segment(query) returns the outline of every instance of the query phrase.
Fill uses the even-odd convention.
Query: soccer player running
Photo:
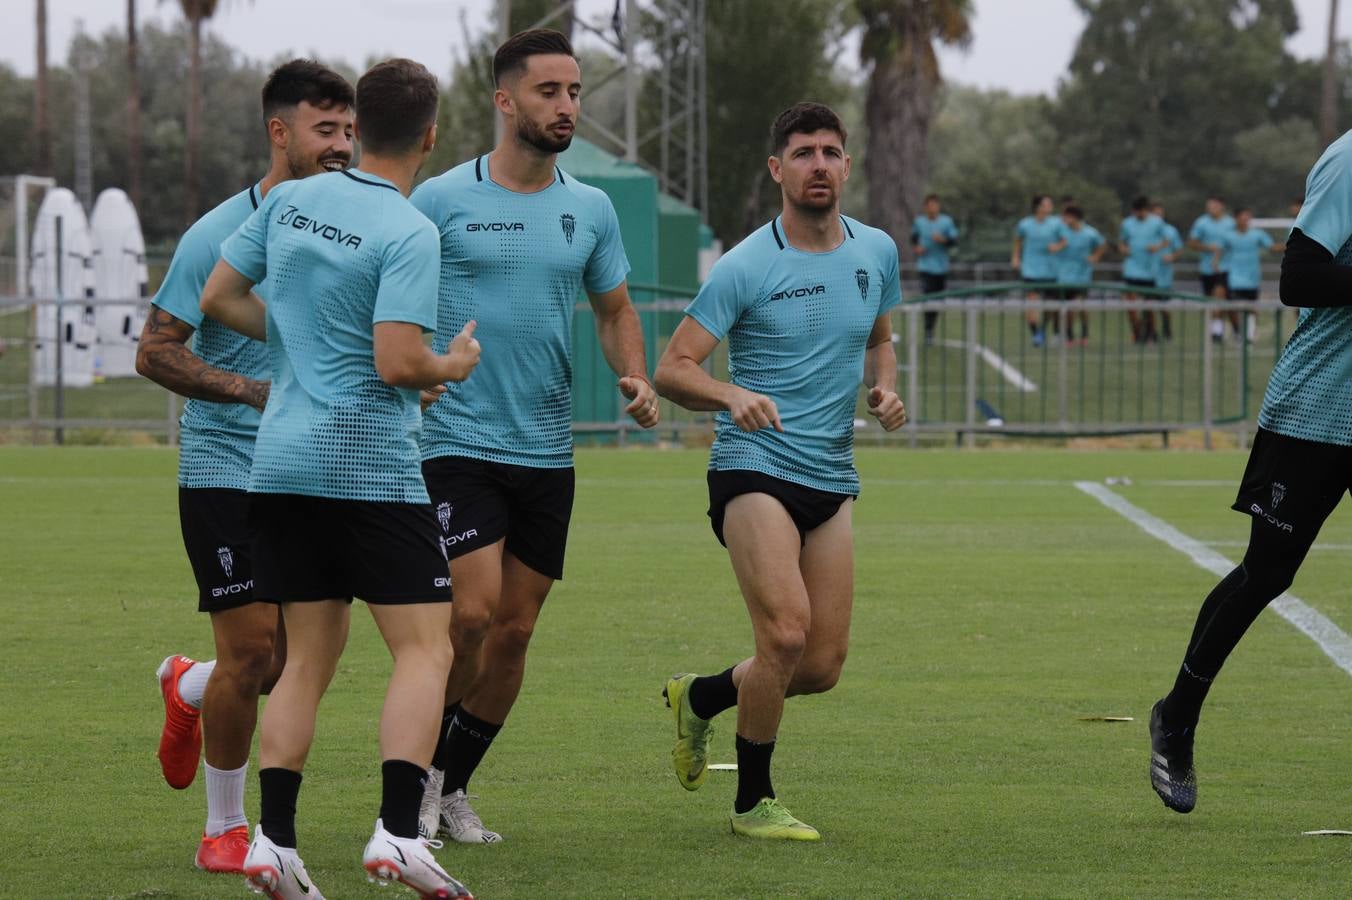
[[[1199,265],[1199,275],[1202,294],[1221,300],[1228,299],[1228,281],[1226,272],[1217,261],[1216,253],[1220,250],[1221,238],[1234,227],[1234,219],[1227,214],[1225,200],[1217,195],[1206,200],[1204,213],[1195,220],[1188,233],[1187,248],[1200,252]],[[1224,318],[1220,312],[1212,316],[1211,335],[1214,341],[1222,341],[1224,334]],[[1238,318],[1233,317],[1237,329]]]
[[[738,785],[731,818],[732,832],[758,838],[818,841],[818,830],[794,817],[779,801],[771,782],[771,763],[786,697],[824,692],[836,685],[846,654],[853,594],[852,506],[860,485],[853,463],[854,412],[861,377],[867,388],[867,409],[888,432],[905,424],[906,412],[895,391],[896,362],[887,312],[901,301],[897,247],[889,235],[839,214],[840,193],[851,169],[844,126],[831,108],[802,102],[781,113],[773,125],[769,172],[782,189],[784,211],[721,258],[679,324],[656,370],[656,382],[662,395],[691,410],[718,412],[708,477],[712,530],[728,550],[752,623],[756,654],[716,675],[674,675],[663,692],[676,720],[677,739],[672,758],[679,784],[692,792],[704,783],[713,717],[736,705]],[[722,339],[727,338],[731,383],[715,380],[701,367]]]
[[[1300,308],[1300,318],[1269,379],[1249,460],[1233,508],[1252,517],[1249,542],[1241,564],[1217,585],[1203,603],[1172,690],[1153,707],[1150,720],[1152,786],[1167,807],[1184,814],[1194,808],[1198,789],[1192,756],[1197,725],[1206,696],[1229,654],[1264,608],[1289,587],[1324,522],[1352,485],[1352,135],[1351,131],[1328,146],[1307,177],[1305,202],[1285,247],[1279,292],[1284,305]]]
[[[201,218],[182,236],[160,290],[155,296],[138,345],[137,368],[142,375],[187,398],[180,424],[179,507],[184,544],[198,585],[198,609],[210,615],[217,658],[201,663],[180,655],[168,656],[157,671],[166,713],[158,753],[165,779],[173,788],[187,788],[194,780],[205,740],[207,822],[194,860],[197,867],[214,872],[241,872],[249,841],[243,800],[248,759],[256,722],[258,697],[275,683],[285,655],[284,634],[276,605],[255,600],[246,491],[259,418],[269,393],[265,346],[204,317],[199,306],[203,288],[220,255],[220,246],[279,183],[347,167],[352,155],[352,88],[341,76],[311,60],[296,59],[273,70],[262,89],[262,112],[271,152],[271,165],[262,180],[232,197]]]
[[[313,740],[317,709],[347,640],[352,598],[363,598],[395,661],[379,725],[383,800],[362,864],[373,880],[403,882],[424,898],[468,897],[468,891],[439,867],[417,829],[418,808],[434,745],[439,699],[451,662],[451,590],[433,511],[422,480],[418,450],[419,390],[466,378],[479,358],[471,321],[440,355],[424,345],[422,335],[435,328],[439,251],[436,230],[406,199],[416,173],[435,145],[438,91],[435,79],[418,63],[397,58],[374,66],[358,81],[356,132],[362,146],[361,168],[281,185],[226,243],[201,299],[204,312],[237,331],[266,341],[274,386],[260,425],[249,487],[252,520],[257,524],[254,571],[257,597],[280,603],[288,637],[288,660],[264,710],[260,743],[261,817],[243,869],[251,887],[278,899],[320,896],[297,853],[295,812],[305,762]],[[267,277],[267,308],[249,289]]]
[[[1246,207],[1236,211],[1234,228],[1221,237],[1219,249],[1213,255],[1213,265],[1217,265],[1222,257],[1228,261],[1227,272],[1228,286],[1231,299],[1254,302],[1258,300],[1262,281],[1261,258],[1264,251],[1279,253],[1284,250],[1284,245],[1277,245],[1266,231],[1251,226],[1252,211]],[[1246,313],[1244,327],[1236,326],[1236,332],[1252,343],[1257,322],[1251,313]]]
[[[1093,266],[1098,263],[1106,250],[1106,241],[1098,230],[1084,221],[1084,213],[1081,207],[1072,203],[1065,207],[1062,214],[1063,229],[1061,239],[1048,249],[1055,257],[1057,283],[1070,286],[1062,289],[1062,299],[1069,301],[1079,300],[1087,297],[1087,285],[1093,281]],[[1074,319],[1078,317],[1080,328],[1079,340],[1086,346],[1089,340],[1089,318],[1086,310],[1066,312],[1065,337],[1068,345],[1075,344]]]
[[[942,211],[939,195],[931,193],[924,198],[924,212],[914,220],[912,228],[912,242],[920,278],[922,295],[938,294],[945,290],[950,266],[949,255],[958,243],[959,232],[952,218]],[[924,312],[924,340],[927,345],[933,343],[935,328],[939,314],[936,309]]]
[[[1146,196],[1137,196],[1132,201],[1130,214],[1122,222],[1119,232],[1119,249],[1124,258],[1122,273],[1124,283],[1130,287],[1155,288],[1155,254],[1166,244],[1163,221],[1151,213],[1150,202]],[[1153,312],[1138,313],[1135,309],[1129,309],[1128,316],[1132,330],[1134,343],[1142,344],[1159,340]],[[1139,299],[1141,295],[1132,291],[1124,291],[1123,298],[1129,300]],[[1166,330],[1165,339],[1170,336]]]
[[[1050,248],[1061,240],[1063,227],[1061,221],[1052,215],[1053,201],[1049,195],[1036,195],[1032,201],[1032,214],[1021,219],[1016,226],[1010,263],[1025,283],[1042,285],[1056,282],[1056,267]],[[1027,322],[1034,346],[1043,346],[1045,339],[1041,325],[1042,316],[1032,309],[1027,312]],[[1024,296],[1029,300],[1036,300],[1044,296],[1041,290],[1029,288]]]
[[[1174,279],[1174,264],[1185,244],[1178,229],[1168,222],[1166,216],[1166,209],[1163,203],[1155,202],[1151,208],[1152,214],[1163,222],[1163,235],[1164,245],[1157,251],[1155,261],[1155,288],[1164,291],[1172,291]],[[1161,310],[1161,316],[1164,334],[1167,340],[1171,334],[1171,317],[1169,311]]]
[[[601,349],[628,401],[624,411],[645,429],[658,422],[658,400],[648,379],[642,331],[627,291],[628,266],[613,205],[604,192],[576,181],[557,166],[555,157],[570,145],[580,110],[581,74],[571,44],[562,33],[543,29],[518,33],[497,49],[494,60],[495,104],[503,123],[495,150],[425,182],[411,199],[441,232],[440,320],[434,347],[446,347],[467,320],[475,320],[489,355],[468,382],[451,387],[427,412],[421,440],[424,474],[457,591],[451,634],[456,660],[446,685],[438,744],[419,819],[425,837],[439,832],[461,843],[495,843],[501,836],[486,828],[469,803],[468,783],[508,716],[522,685],[529,641],[551,586],[562,577],[574,489],[571,423],[573,309],[583,289],[591,302]]]

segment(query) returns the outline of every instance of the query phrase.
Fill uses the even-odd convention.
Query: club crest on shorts
[[[219,561],[226,578],[229,579],[233,577],[233,554],[231,548],[227,546],[220,546],[217,551]]]
[[[447,502],[442,502],[436,506],[436,516],[443,532],[449,532],[450,519],[453,511],[451,504]]]
[[[560,222],[563,233],[568,244],[571,245],[574,237],[576,221],[574,216],[569,213],[565,213],[560,216]]]
[[[870,278],[868,271],[862,268],[858,268],[855,273],[856,281],[860,294],[862,300],[866,301],[868,293]]]
[[[1271,495],[1271,510],[1275,512],[1285,496],[1286,490],[1286,485],[1273,481]]]

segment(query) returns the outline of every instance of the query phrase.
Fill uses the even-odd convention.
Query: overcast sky
[[[371,56],[402,55],[420,60],[440,76],[449,72],[453,60],[463,49],[461,13],[475,32],[483,30],[495,0],[225,0],[207,28],[247,56],[265,61],[282,54],[312,53],[322,58],[346,60],[356,67]],[[942,55],[943,68],[949,80],[1026,94],[1053,92],[1070,59],[1084,20],[1070,0],[976,0],[975,39],[967,54],[949,50]],[[122,0],[47,0],[51,59],[63,60],[78,19],[91,33],[124,26],[125,4]],[[0,0],[8,10],[6,27],[0,30],[0,60],[27,75],[35,69],[33,0]],[[1291,41],[1292,52],[1304,58],[1323,55],[1328,0],[1295,0],[1303,29]],[[178,3],[140,0],[137,11],[142,22],[172,23],[180,17]],[[589,21],[608,20],[614,0],[579,0],[583,17]],[[1338,27],[1341,38],[1352,39],[1352,10],[1344,10]],[[13,15],[27,7],[28,15]]]

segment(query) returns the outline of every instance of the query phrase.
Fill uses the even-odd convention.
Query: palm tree
[[[128,77],[127,122],[128,135],[127,178],[128,192],[135,208],[141,208],[141,172],[142,168],[140,123],[141,105],[139,90],[138,37],[135,0],[127,0],[127,57]]]
[[[185,225],[189,225],[196,219],[199,208],[199,159],[202,94],[201,83],[201,36],[203,23],[214,15],[220,4],[220,0],[179,0],[179,4],[190,27],[190,63],[185,135]]]
[[[1336,55],[1337,51],[1336,28],[1339,0],[1329,0],[1329,12],[1326,56],[1324,61],[1321,102],[1320,130],[1321,146],[1326,146],[1332,142],[1336,135],[1337,87],[1336,75],[1337,63]]]
[[[856,0],[865,28],[860,54],[866,65],[871,65],[865,107],[868,136],[865,169],[870,187],[870,214],[873,224],[890,233],[904,254],[910,254],[909,231],[928,178],[928,132],[935,109],[935,99],[941,80],[934,42],[965,47],[971,41],[972,0]]]
[[[34,169],[37,174],[50,175],[53,171],[51,137],[49,117],[49,95],[47,51],[47,12],[45,0],[36,0],[36,70],[34,104],[34,132],[35,148]]]

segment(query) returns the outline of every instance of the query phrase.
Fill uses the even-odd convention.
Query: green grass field
[[[1130,476],[1119,495],[1237,559],[1248,519],[1227,510],[1245,458],[1240,453],[861,451],[864,495],[857,508],[857,590],[851,657],[835,692],[789,703],[776,762],[776,788],[791,808],[824,832],[821,845],[763,845],[730,836],[726,823],[736,776],[713,773],[702,792],[686,795],[669,770],[671,724],[658,692],[672,671],[720,669],[748,652],[749,630],[727,561],[704,519],[703,452],[582,452],[568,574],[544,612],[523,697],[472,786],[487,824],[507,837],[501,846],[442,849],[440,859],[482,898],[516,897],[1345,896],[1352,868],[1346,839],[1302,837],[1302,830],[1352,827],[1347,773],[1352,770],[1352,680],[1305,637],[1271,613],[1261,618],[1215,688],[1199,735],[1200,805],[1190,817],[1167,812],[1148,787],[1146,718],[1151,702],[1169,686],[1198,605],[1216,578],[1073,487],[1073,480]],[[204,813],[202,778],[184,793],[163,785],[154,753],[161,717],[153,670],[168,652],[212,653],[178,534],[172,450],[108,448],[0,449],[0,734],[0,830],[6,849],[0,896],[22,898],[225,898],[246,896],[240,878],[199,874],[190,863]],[[368,617],[358,609],[348,650],[325,704],[300,803],[300,852],[328,898],[397,896],[365,883],[358,860],[379,804],[376,722],[389,660]],[[1337,512],[1292,590],[1347,630],[1352,628],[1352,511]],[[715,761],[733,761],[730,719],[715,738]],[[1088,715],[1134,715],[1125,725],[1079,721]],[[257,815],[255,779],[245,808]]]

